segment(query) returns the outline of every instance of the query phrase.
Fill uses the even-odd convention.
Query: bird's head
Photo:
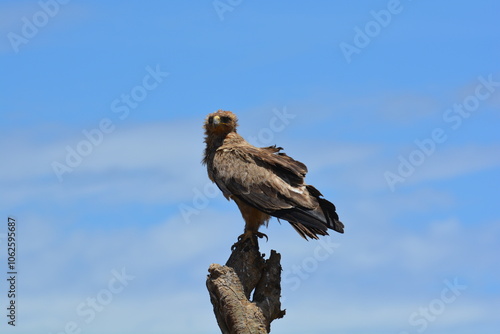
[[[208,115],[205,121],[204,127],[207,135],[214,134],[221,135],[225,135],[231,132],[236,132],[237,123],[237,119],[236,115],[229,111],[218,110],[217,112],[212,113]]]

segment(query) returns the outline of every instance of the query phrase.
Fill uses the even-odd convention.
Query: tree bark
[[[270,323],[275,319],[281,318],[285,315],[285,311],[281,309],[280,297],[281,291],[281,275],[280,254],[273,250],[267,260],[259,253],[258,241],[256,237],[234,244],[232,253],[225,266],[214,264],[210,265],[206,284],[210,295],[218,325],[223,334],[270,333]],[[253,290],[253,299],[250,299]]]

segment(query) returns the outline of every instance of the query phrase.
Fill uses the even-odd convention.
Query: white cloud
[[[467,326],[472,327],[479,322],[491,322],[494,317],[490,310],[496,303],[495,298],[488,300],[481,298],[482,286],[494,282],[499,270],[494,268],[498,237],[498,223],[490,223],[480,229],[465,226],[456,219],[433,222],[421,232],[388,226],[381,230],[369,229],[365,233],[361,227],[344,236],[332,235],[340,245],[329,258],[318,262],[317,269],[308,272],[304,266],[302,274],[308,276],[302,280],[297,290],[290,290],[290,284],[283,286],[288,318],[276,322],[275,328],[291,333],[307,331],[306,327],[313,323],[317,331],[342,330],[347,333],[394,331],[398,333],[403,330],[415,332],[417,328],[408,323],[409,316],[441,296],[445,280],[453,281],[457,279],[460,284],[467,286],[455,302],[448,305],[445,311],[429,327],[429,332],[449,331]],[[287,244],[282,251],[284,273],[294,271],[293,267],[306,263],[305,259],[314,257],[314,251],[289,238]],[[377,217],[371,221],[363,223],[377,225]],[[303,255],[298,255],[297,248],[302,249]],[[481,257],[481,264],[477,264],[477,257]],[[488,268],[492,270],[486,279]]]
[[[23,247],[22,293],[18,302],[23,305],[23,320],[19,328],[26,330],[36,328],[54,332],[62,330],[66,322],[75,321],[86,328],[85,332],[98,332],[107,327],[112,332],[133,332],[141,328],[147,331],[171,329],[173,323],[179,330],[191,327],[190,332],[199,332],[216,325],[204,283],[210,262],[224,262],[229,255],[231,244],[242,227],[241,219],[238,214],[229,216],[207,210],[202,215],[187,225],[179,215],[159,224],[120,229],[77,228],[71,232],[54,224],[43,223],[40,219],[23,217],[21,234]],[[88,326],[76,312],[77,306],[89,297],[93,297],[108,284],[113,269],[119,270],[124,267],[126,273],[135,277],[121,293],[115,296],[112,303]],[[209,323],[199,323],[200,319],[210,319]],[[54,301],[47,307],[47,300]],[[29,233],[39,230],[43,233]],[[116,327],[117,323],[124,325]]]
[[[55,161],[65,165],[67,156],[66,145],[75,149],[79,142],[87,139],[77,130],[72,138],[65,137],[50,143],[36,141],[36,134],[31,136],[19,133],[2,142],[0,147],[9,152],[9,163],[0,165],[0,179],[6,184],[16,183],[3,198],[12,204],[19,203],[35,197],[67,199],[96,194],[113,193],[108,197],[117,199],[130,198],[141,201],[177,201],[183,198],[189,199],[192,195],[192,188],[207,180],[201,162],[203,147],[203,135],[199,125],[186,120],[176,123],[152,124],[128,128],[117,127],[113,133],[105,135],[101,144],[93,147],[92,154],[83,157],[80,165],[72,168],[72,172],[61,174],[64,182],[60,183],[51,165]]]
[[[428,95],[418,94],[414,92],[408,92],[410,93],[388,94],[384,94],[382,99],[376,103],[375,108],[377,114],[391,121],[406,125],[413,124],[440,111],[440,105],[436,100]]]
[[[477,172],[500,167],[500,155],[498,154],[500,147],[496,145],[485,146],[473,145],[466,145],[468,146],[454,147],[437,151],[424,162],[408,180],[409,183],[417,183],[434,180],[440,180],[454,178]]]

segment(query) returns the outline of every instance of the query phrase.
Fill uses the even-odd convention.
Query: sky
[[[0,278],[0,332],[5,333],[191,333],[219,333],[205,284],[210,263],[224,264],[244,224],[236,205],[226,200],[208,178],[201,160],[204,147],[202,126],[206,115],[219,109],[230,110],[239,116],[239,133],[255,146],[281,145],[287,154],[309,166],[306,182],[315,186],[336,206],[346,232],[310,241],[303,240],[286,221],[271,220],[260,250],[268,256],[272,248],[282,254],[282,304],[287,316],[272,323],[272,333],[435,334],[498,333],[500,298],[500,215],[497,210],[500,196],[500,84],[499,3],[495,1],[298,1],[100,1],[56,0],[22,1],[0,1],[0,155]],[[8,249],[16,247],[10,266]],[[12,301],[15,307],[14,321],[10,316]]]

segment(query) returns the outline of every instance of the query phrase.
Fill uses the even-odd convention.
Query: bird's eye
[[[208,124],[213,124],[213,116],[210,116],[208,120]]]
[[[231,119],[230,117],[224,116],[222,117],[221,118],[221,122],[224,123],[230,123]]]

